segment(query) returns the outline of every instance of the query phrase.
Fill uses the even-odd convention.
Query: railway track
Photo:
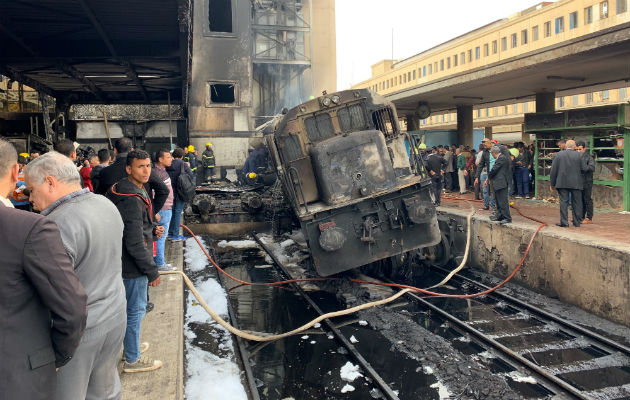
[[[500,291],[496,291],[476,300],[472,306],[465,301],[441,298],[425,299],[413,293],[407,296],[447,320],[456,329],[489,346],[518,365],[538,375],[550,386],[561,390],[553,393],[569,395],[581,399],[630,399],[630,347],[601,335],[595,332]],[[458,286],[452,291],[461,293],[463,288],[472,293],[490,288],[472,279],[457,275],[449,282]],[[445,275],[450,271],[437,267]]]
[[[421,325],[453,343],[455,348],[468,347],[464,352],[497,375],[502,375],[511,388],[523,398],[586,399],[630,399],[630,348],[622,344],[503,293],[493,292],[492,294],[470,300],[447,298],[426,298],[410,293],[405,295],[409,302],[395,305],[388,309],[394,314],[404,310],[406,316],[423,314],[427,317]],[[365,356],[349,337],[348,330],[341,329],[337,321],[323,320],[322,329],[344,349],[343,353],[360,367],[368,381],[378,389],[378,398],[392,399],[409,398],[408,393],[400,390],[400,382],[394,383],[391,376],[384,376],[383,365],[376,364],[372,353]],[[246,366],[246,376],[252,399],[275,398],[267,393],[260,395],[257,390],[263,385],[250,369],[251,355],[266,345],[248,347],[248,343],[238,340],[237,345]],[[306,303],[315,316],[322,315],[326,312],[316,291],[306,291],[294,283],[290,289]],[[456,287],[448,289],[454,293],[475,292],[487,289],[486,285],[458,275],[448,283]],[[284,264],[264,242],[254,234],[255,241],[271,258],[279,279],[294,279]],[[230,308],[231,321],[237,321],[237,314]],[[363,341],[381,340],[366,336]],[[445,274],[447,270],[438,270]]]

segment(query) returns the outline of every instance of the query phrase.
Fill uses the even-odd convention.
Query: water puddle
[[[539,365],[547,366],[551,366],[574,363],[575,362],[588,360],[605,356],[610,354],[602,350],[593,346],[587,346],[589,347],[562,349],[556,349],[538,352],[524,354],[524,357]]]

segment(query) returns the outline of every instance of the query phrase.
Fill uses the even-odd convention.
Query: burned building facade
[[[239,167],[244,163],[251,140],[261,135],[254,129],[285,108],[290,108],[326,90],[334,91],[336,86],[335,21],[333,0],[274,0],[204,0],[194,3],[191,79],[188,103],[188,125],[189,143],[202,150],[208,140],[214,144],[217,167]]]

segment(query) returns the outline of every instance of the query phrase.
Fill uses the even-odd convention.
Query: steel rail
[[[557,377],[529,360],[511,350],[507,347],[478,330],[472,327],[451,314],[432,304],[414,293],[407,293],[404,295],[413,299],[425,307],[435,312],[461,329],[472,335],[479,340],[497,349],[510,358],[538,374],[553,385],[565,391],[579,399],[588,400],[593,399],[581,392],[582,391]],[[385,279],[385,281],[392,283],[389,279]]]
[[[630,347],[624,345],[578,325],[533,305],[527,303],[510,295],[502,293],[498,291],[494,291],[487,296],[494,296],[511,303],[541,317],[545,318],[587,337],[595,341],[597,341],[625,354],[630,356]],[[485,290],[491,288],[483,284],[472,279],[460,275],[456,275],[452,278],[458,280],[473,284]],[[444,272],[450,272],[440,267],[434,267]]]
[[[354,346],[332,322],[329,318],[323,321],[336,338],[349,352],[355,359],[361,367],[379,387],[385,397],[392,400],[400,400],[397,395],[377,372],[373,368],[369,363],[357,350]],[[285,277],[287,279],[293,279],[284,266],[267,246],[262,241],[255,232],[252,235],[255,240],[261,247],[272,259],[274,263]],[[310,296],[304,292],[300,286],[292,282],[292,286],[320,316],[324,314],[322,310]]]
[[[249,360],[250,353],[246,347],[243,339],[237,335],[231,335],[236,338],[237,346],[237,350],[242,361],[249,389],[250,396],[247,397],[251,400],[260,400],[260,396]],[[237,329],[240,329],[236,314],[228,295],[227,304],[228,314],[232,325]],[[222,281],[221,274],[214,268],[216,278],[220,282]]]

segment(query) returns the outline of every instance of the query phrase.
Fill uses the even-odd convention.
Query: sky
[[[384,59],[392,59],[392,29],[393,31],[393,58],[400,60],[407,58],[470,31],[538,4],[542,0],[359,0],[336,0],[337,80],[338,90],[342,90],[371,77],[371,66]]]

